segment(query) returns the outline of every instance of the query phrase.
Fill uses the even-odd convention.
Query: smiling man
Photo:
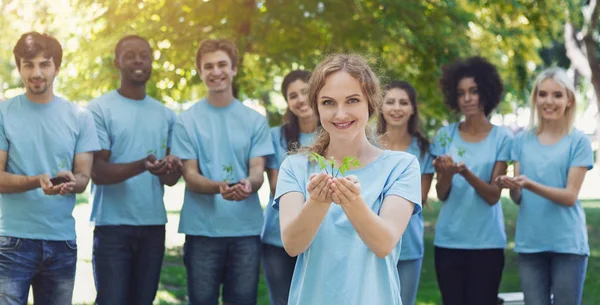
[[[86,110],[53,94],[53,82],[59,71],[62,59],[62,49],[58,41],[49,35],[30,32],[21,36],[13,50],[17,67],[25,88],[25,94],[19,95],[0,104],[0,304],[26,304],[30,287],[32,285],[35,304],[71,304],[77,257],[75,222],[72,214],[76,198],[75,193],[82,193],[89,182],[93,156],[93,152],[99,149],[98,141],[92,115]]]
[[[156,295],[165,248],[165,226],[167,219],[163,198],[165,185],[173,186],[181,175],[181,163],[178,158],[168,155],[175,114],[160,102],[147,95],[146,88],[152,69],[152,51],[148,42],[140,36],[132,35],[123,38],[116,44],[114,66],[120,71],[120,88],[110,92],[90,102],[89,106],[96,124],[101,150],[95,155],[92,173],[93,194],[91,220],[95,225],[94,233],[93,262],[95,281],[97,289],[96,305],[125,305],[130,304],[151,305]]]
[[[220,285],[223,285],[223,302],[230,305],[239,304],[247,305],[256,303],[261,245],[259,236],[262,228],[263,216],[257,192],[262,184],[265,162],[264,157],[274,152],[266,119],[257,112],[243,105],[233,96],[232,81],[237,72],[238,53],[232,42],[225,40],[206,40],[200,44],[196,57],[196,67],[201,78],[208,90],[208,96],[195,104],[179,116],[174,128],[173,143],[173,154],[183,159],[183,175],[186,182],[186,188],[179,229],[179,233],[185,233],[184,260],[187,271],[190,304],[218,304]]]

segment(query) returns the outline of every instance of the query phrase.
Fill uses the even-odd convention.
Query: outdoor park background
[[[497,65],[505,82],[506,94],[492,121],[515,130],[525,128],[529,123],[528,100],[533,79],[542,69],[555,65],[568,69],[578,90],[578,111],[576,125],[591,137],[594,148],[598,152],[598,108],[600,92],[600,36],[598,0],[401,0],[120,0],[0,0],[0,97],[0,101],[23,92],[11,50],[22,33],[32,30],[51,33],[59,39],[64,49],[63,65],[54,86],[56,93],[84,106],[91,99],[117,87],[119,76],[113,65],[113,50],[118,39],[127,34],[138,34],[148,38],[154,52],[153,74],[148,85],[148,93],[176,111],[182,111],[206,93],[194,68],[195,52],[199,42],[205,38],[225,37],[234,40],[240,51],[239,71],[234,84],[238,99],[266,115],[273,126],[280,123],[285,103],[279,92],[282,77],[291,70],[299,68],[312,69],[323,56],[332,52],[357,52],[372,57],[372,64],[384,81],[395,79],[410,80],[418,91],[420,110],[426,132],[431,136],[436,128],[459,118],[446,110],[437,86],[441,66],[460,57],[481,54]],[[176,233],[184,185],[180,184],[166,191],[165,200],[169,213],[166,256],[157,302],[163,304],[185,304],[185,272],[181,257],[182,235]],[[597,161],[597,167],[588,173],[581,193],[588,221],[591,251],[584,294],[584,304],[600,304],[600,190],[600,167]],[[92,229],[89,224],[88,193],[79,196],[74,214],[77,220],[79,254],[74,303],[92,303],[95,295],[91,265]],[[432,194],[431,209],[425,209],[426,233],[426,252],[417,304],[439,304],[439,294],[435,280],[432,254],[433,230],[440,205]],[[501,290],[505,292],[520,291],[515,255],[509,242]],[[517,207],[505,198],[503,203],[509,240],[513,240]],[[259,304],[268,304],[267,286],[261,281]],[[263,205],[267,204],[268,190],[266,183],[260,192]]]

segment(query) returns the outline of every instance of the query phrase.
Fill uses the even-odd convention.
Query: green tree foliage
[[[148,38],[154,50],[154,69],[149,88],[150,94],[168,103],[193,101],[206,94],[195,69],[195,52],[200,41],[207,38],[228,38],[234,40],[240,51],[239,69],[235,87],[239,97],[259,99],[271,114],[272,124],[279,123],[281,109],[273,100],[280,99],[279,86],[283,75],[295,68],[311,69],[327,54],[333,52],[356,52],[371,57],[372,64],[385,82],[395,79],[410,80],[418,91],[422,117],[429,119],[425,122],[428,129],[436,128],[445,120],[453,120],[457,116],[447,111],[437,86],[442,66],[460,57],[481,54],[497,64],[507,85],[507,101],[511,105],[523,104],[535,65],[542,63],[537,52],[560,33],[564,13],[559,6],[552,6],[544,1],[514,0],[510,1],[492,0],[469,1],[465,0],[432,1],[424,0],[209,0],[181,0],[177,1],[155,0],[137,1],[129,0],[115,1],[80,0],[73,2],[78,13],[77,26],[62,37],[75,37],[77,46],[67,55],[68,73],[62,73],[58,90],[72,100],[85,101],[118,86],[118,73],[113,66],[114,47],[119,38],[128,34],[137,34]],[[63,15],[53,18],[58,21],[72,17]],[[502,106],[502,112],[510,112],[512,107]]]

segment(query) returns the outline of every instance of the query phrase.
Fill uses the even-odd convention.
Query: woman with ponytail
[[[294,70],[284,77],[281,88],[282,94],[288,105],[284,117],[284,125],[271,128],[271,137],[274,146],[275,154],[267,157],[266,169],[271,191],[271,202],[275,192],[277,179],[280,166],[290,151],[296,150],[300,147],[310,145],[314,140],[318,119],[308,102],[308,81],[310,77],[310,72],[302,70]],[[265,221],[261,235],[262,243],[262,256],[263,268],[269,291],[272,305],[283,305],[287,304],[293,271],[296,263],[296,257],[290,257],[284,250],[281,237],[278,212],[269,206],[265,211]]]
[[[280,168],[273,207],[279,209],[283,246],[290,256],[298,256],[290,291],[288,304],[336,304],[365,305],[378,304],[401,305],[399,277],[396,266],[400,252],[400,239],[412,215],[421,211],[420,173],[418,160],[412,155],[402,152],[384,151],[370,143],[367,137],[367,125],[369,120],[377,115],[382,97],[378,79],[365,60],[361,56],[338,54],[329,56],[316,67],[309,82],[309,102],[319,118],[321,129],[315,144],[299,153],[286,158]],[[343,167],[324,170],[314,159],[333,160]],[[355,158],[356,162],[348,162],[349,158]]]
[[[378,118],[377,127],[378,141],[382,148],[397,151],[404,151],[416,156],[419,160],[421,172],[421,200],[425,206],[432,181],[434,170],[432,163],[432,157],[429,151],[430,143],[420,130],[419,125],[419,114],[415,89],[409,83],[402,81],[395,81],[385,86],[385,95]],[[424,243],[423,239],[424,227],[422,214],[418,213],[412,216],[407,228],[402,238],[400,259],[397,265],[400,278],[402,305],[413,305],[416,299],[424,251]]]

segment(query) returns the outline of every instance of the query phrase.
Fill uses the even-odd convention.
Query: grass
[[[584,204],[587,220],[591,256],[588,262],[587,274],[585,284],[583,305],[600,304],[600,268],[600,208],[600,201],[585,201]],[[440,203],[433,201],[430,209],[426,208],[424,212],[425,226],[425,254],[417,300],[417,305],[432,305],[441,304],[439,291],[436,280],[433,257],[433,241],[435,224],[439,211]],[[171,305],[187,304],[186,277],[181,248],[167,250],[162,272],[158,296],[154,304]],[[500,292],[516,292],[521,290],[518,273],[517,256],[512,250],[518,207],[507,198],[503,198],[502,203],[509,246],[505,253],[506,257]],[[261,271],[257,305],[269,305],[268,291],[262,271]]]

